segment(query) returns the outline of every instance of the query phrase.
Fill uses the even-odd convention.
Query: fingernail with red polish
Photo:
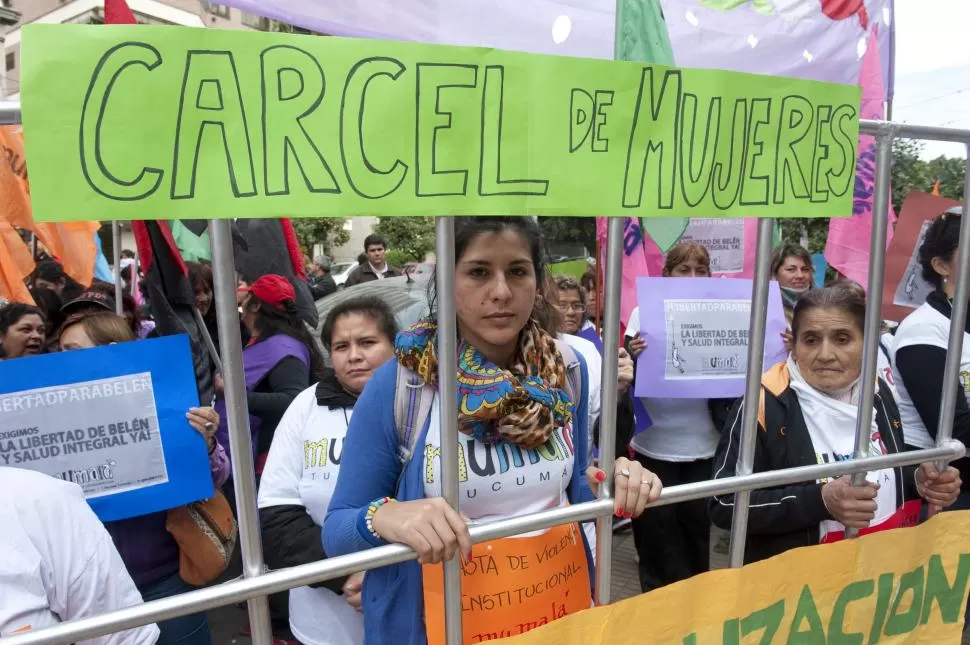
[[[606,476],[604,472],[600,471],[596,473],[595,478],[598,482],[602,482],[605,481]]]

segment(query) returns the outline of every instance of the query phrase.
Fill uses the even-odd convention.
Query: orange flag
[[[0,298],[12,301],[23,302],[31,304],[34,302],[30,293],[25,284],[26,279],[34,269],[35,265],[31,254],[21,237],[10,223],[0,217]]]
[[[89,285],[93,279],[94,267],[97,251],[94,236],[101,224],[96,222],[39,223],[33,220],[30,204],[28,179],[22,131],[18,126],[2,126],[0,130],[0,145],[5,163],[0,163],[0,217],[14,226],[34,233],[50,254],[62,263],[66,273],[83,285]]]
[[[941,180],[937,179],[932,190],[931,194],[935,196],[940,196],[939,187],[940,189],[940,181]]]

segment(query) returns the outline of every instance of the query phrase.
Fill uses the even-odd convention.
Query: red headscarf
[[[295,292],[293,286],[287,278],[273,273],[259,277],[247,290],[260,300],[279,310],[286,310],[288,303],[295,303]]]

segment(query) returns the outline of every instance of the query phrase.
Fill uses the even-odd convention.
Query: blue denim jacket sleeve
[[[346,435],[337,482],[323,526],[324,551],[331,557],[359,551],[386,543],[375,538],[366,528],[364,519],[369,503],[385,496],[394,497],[398,476],[402,467],[398,454],[398,437],[394,422],[393,403],[396,386],[396,361],[392,360],[378,369],[365,387],[355,406]]]

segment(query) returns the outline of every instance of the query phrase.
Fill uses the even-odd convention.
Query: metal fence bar
[[[442,496],[454,509],[459,510],[457,382],[456,378],[457,350],[455,241],[454,219],[449,217],[437,217],[436,222],[436,289],[438,332],[437,340],[438,362],[438,383],[440,426],[440,465]],[[460,561],[457,557],[443,563],[444,571],[444,605],[446,644],[451,645],[462,645],[461,592]]]
[[[17,125],[22,123],[22,117],[20,103],[19,101],[0,101],[0,125]]]
[[[599,450],[600,467],[606,474],[605,480],[600,483],[599,494],[600,499],[611,499],[614,468],[618,394],[617,390],[618,356],[620,337],[620,301],[622,273],[624,218],[616,218],[608,221],[607,238],[603,334],[603,348],[601,380],[601,404]],[[595,596],[597,604],[606,604],[610,602],[613,531],[612,517],[607,515],[597,519],[597,555],[595,573]]]
[[[236,509],[244,577],[252,579],[265,573],[256,500],[256,489],[252,441],[250,432],[247,395],[244,376],[237,298],[237,282],[235,273],[230,224],[230,220],[209,220],[210,247],[212,252],[213,290],[219,336],[221,341],[224,387],[230,444],[231,462],[236,501]],[[257,645],[270,645],[273,641],[267,597],[252,597],[247,604],[253,643]]]
[[[354,572],[386,566],[414,559],[417,555],[404,545],[389,545],[365,551],[271,572],[222,584],[89,618],[62,623],[42,630],[0,639],[1,645],[64,645],[182,615],[204,611],[253,598],[350,574]],[[919,463],[939,459],[952,460],[965,456],[966,450],[962,443],[952,440],[942,447],[871,457],[861,460],[820,464],[693,483],[665,488],[658,501],[647,507],[652,508],[720,495],[844,475],[859,470],[875,470]],[[471,538],[477,543],[543,529],[562,524],[587,520],[612,513],[613,502],[610,498],[593,501],[470,527]]]
[[[868,455],[871,443],[871,431],[874,398],[877,385],[877,363],[882,320],[881,310],[885,265],[889,199],[891,179],[893,134],[892,129],[877,136],[876,169],[872,215],[872,227],[870,239],[867,298],[863,340],[864,344],[861,381],[861,394],[856,418],[854,458],[858,459]],[[866,472],[854,473],[852,479],[853,486],[860,486],[866,481]],[[858,529],[847,527],[845,532],[847,539],[858,536]]]
[[[740,476],[752,473],[757,436],[758,404],[761,388],[761,378],[763,371],[767,308],[770,279],[769,263],[772,251],[773,219],[758,219],[758,227],[754,277],[752,283],[752,300],[750,314],[745,390],[738,462],[736,471]],[[743,567],[744,559],[750,497],[749,492],[745,491],[735,495],[730,544],[730,567]]]
[[[114,289],[115,297],[115,313],[118,315],[123,315],[123,301],[122,303],[123,290],[121,274],[121,223],[117,220],[112,222],[113,262],[113,274],[115,281]]]
[[[886,121],[860,120],[860,133],[876,136],[892,132],[896,138],[906,138],[946,142],[965,143],[970,143],[970,130],[944,127],[919,125]]]
[[[970,295],[970,143],[966,149],[964,197],[957,254],[956,274],[957,278],[951,313],[950,329],[944,374],[939,423],[937,431],[937,445],[942,445],[952,438],[957,396],[963,396],[962,391],[958,391],[964,336]],[[941,461],[936,466],[941,469],[946,465]]]

